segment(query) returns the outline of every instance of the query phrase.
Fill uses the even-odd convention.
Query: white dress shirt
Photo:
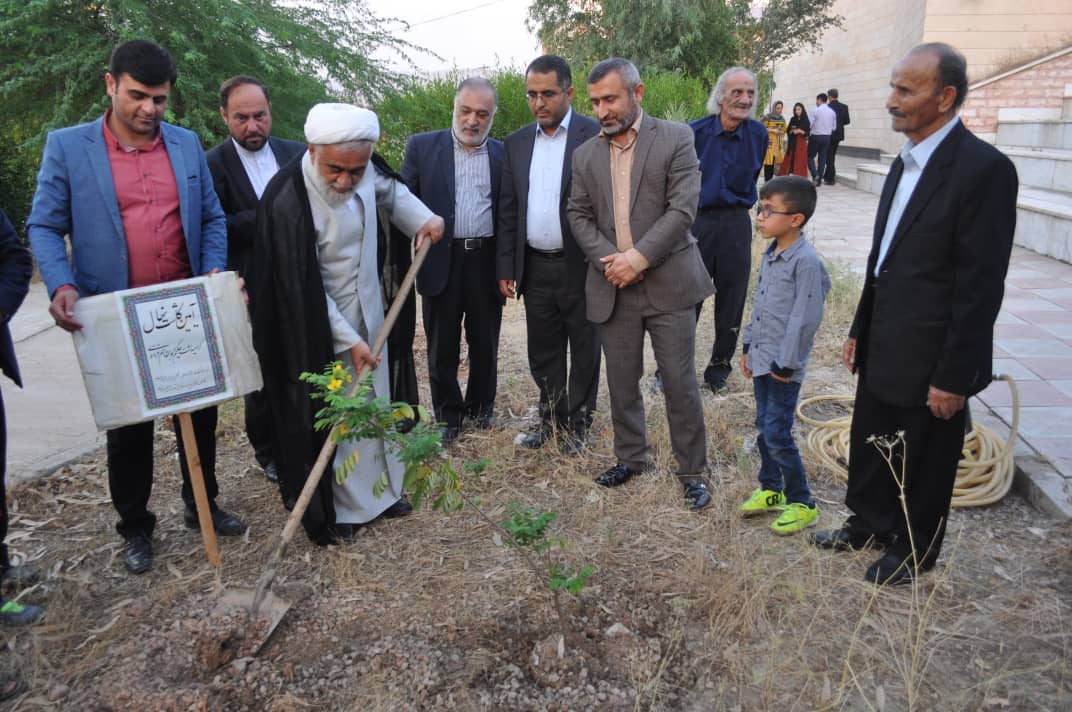
[[[278,170],[279,166],[267,139],[261,149],[255,152],[249,151],[232,138],[232,141],[256,195],[260,199],[267,184]]]
[[[563,249],[563,241],[560,214],[560,207],[563,165],[569,124],[572,116],[572,109],[568,109],[566,116],[550,137],[537,125],[529,174],[528,206],[526,216],[527,244],[534,249],[546,251]]]
[[[835,112],[826,103],[817,105],[812,115],[811,122],[810,134],[814,136],[827,136],[832,134],[836,128],[837,121]]]
[[[879,254],[874,271],[877,278],[905,209],[918,183],[924,168],[937,147],[955,127],[960,118],[955,117],[918,144],[908,141],[901,148],[900,157],[904,165],[903,171],[894,193],[879,250]]]

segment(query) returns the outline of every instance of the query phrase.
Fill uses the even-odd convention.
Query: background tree
[[[282,0],[0,0],[0,185],[0,206],[20,229],[28,211],[45,132],[98,117],[107,105],[103,79],[110,53],[117,44],[132,38],[152,39],[168,49],[174,57],[180,74],[173,90],[167,120],[195,131],[208,146],[226,135],[218,113],[218,87],[222,80],[238,73],[258,75],[271,88],[276,135],[300,139],[305,114],[312,104],[329,98],[373,100],[398,81],[398,76],[371,55],[384,46],[404,58],[416,48],[388,34],[386,22],[372,13],[364,0],[318,0],[301,4]]]
[[[526,26],[535,32],[546,49],[574,61],[590,64],[610,56],[630,58],[643,71],[654,69],[681,73],[711,81],[726,67],[741,63],[759,72],[769,71],[775,61],[787,58],[805,48],[817,46],[825,30],[841,26],[841,18],[832,13],[834,0],[769,0],[765,3],[748,0],[532,0]]]

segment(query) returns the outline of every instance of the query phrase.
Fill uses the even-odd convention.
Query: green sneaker
[[[780,535],[787,535],[799,532],[808,527],[814,526],[818,518],[819,514],[817,506],[810,507],[802,503],[793,503],[786,505],[783,512],[770,526],[774,533]]]
[[[771,511],[782,511],[785,507],[785,498],[783,493],[775,491],[757,488],[745,502],[738,509],[742,516],[750,516]]]
[[[4,601],[0,607],[0,623],[7,625],[25,625],[34,623],[41,618],[44,612],[42,608],[32,605],[22,604],[13,600]]]

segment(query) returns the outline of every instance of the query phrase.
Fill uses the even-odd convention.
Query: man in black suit
[[[9,321],[23,301],[27,293],[33,269],[31,254],[21,242],[7,217],[0,211],[0,371],[21,387],[21,381],[9,327]],[[2,394],[0,394],[0,580],[24,585],[33,581],[36,576],[29,568],[11,565],[5,541],[9,522],[6,498],[6,425]],[[44,611],[39,607],[14,601],[6,600],[0,594],[0,624],[30,624],[37,621]]]
[[[565,213],[570,186],[573,149],[600,132],[597,121],[571,111],[573,90],[569,64],[561,57],[544,54],[526,68],[526,98],[536,121],[506,137],[499,214],[497,249],[497,275],[501,293],[508,298],[524,294],[529,365],[540,392],[540,428],[523,436],[520,444],[531,449],[539,448],[559,431],[561,451],[572,455],[582,450],[596,405],[600,357],[596,328],[586,317],[585,293],[586,261],[572,234]]]
[[[228,268],[244,274],[249,263],[254,243],[257,204],[268,182],[280,168],[305,152],[305,144],[270,136],[272,123],[271,106],[267,88],[258,78],[247,76],[235,76],[222,83],[220,90],[220,112],[231,136],[210,150],[206,156],[216,191],[227,220]],[[277,468],[273,458],[271,421],[264,398],[260,391],[245,396],[245,417],[246,431],[257,460],[269,480],[274,482],[278,480]]]
[[[464,419],[480,429],[490,427],[497,385],[497,350],[504,299],[497,286],[495,268],[495,229],[503,156],[503,143],[488,137],[497,107],[497,91],[485,78],[473,77],[461,81],[454,97],[453,128],[413,135],[407,142],[401,173],[412,193],[446,221],[444,239],[434,244],[417,278],[427,342],[431,393],[436,419],[444,425],[443,438],[448,442],[457,438]],[[460,356],[460,342],[463,319],[468,347],[469,377],[464,399],[457,378]]]
[[[859,374],[851,431],[851,452],[846,503],[853,513],[841,529],[816,533],[814,543],[823,549],[848,549],[879,543],[887,552],[867,569],[866,580],[881,584],[907,582],[935,565],[942,542],[967,420],[966,399],[984,389],[991,381],[993,326],[1001,304],[1015,225],[1018,180],[1013,164],[1001,152],[972,135],[955,116],[967,92],[966,60],[958,51],[943,42],[915,46],[893,70],[887,104],[894,130],[904,133],[908,140],[891,167],[880,200],[863,292],[842,356],[846,367]],[[903,488],[907,517],[900,501]]]
[[[828,186],[836,183],[836,167],[835,162],[838,146],[845,139],[844,127],[851,123],[848,107],[839,101],[839,89],[833,88],[827,91],[828,99],[827,105],[835,112],[836,120],[836,126],[830,138],[824,181]]]

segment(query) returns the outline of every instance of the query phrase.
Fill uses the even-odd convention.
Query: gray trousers
[[[657,365],[661,374],[671,441],[679,475],[701,474],[706,468],[706,441],[701,398],[695,372],[695,310],[692,305],[673,312],[659,311],[653,307],[648,297],[646,284],[642,281],[618,291],[612,316],[598,327],[606,359],[606,370],[614,434],[614,451],[619,462],[633,469],[640,470],[647,466],[649,446],[646,435],[645,411],[640,382],[643,372],[643,345],[645,332],[650,335]]]

